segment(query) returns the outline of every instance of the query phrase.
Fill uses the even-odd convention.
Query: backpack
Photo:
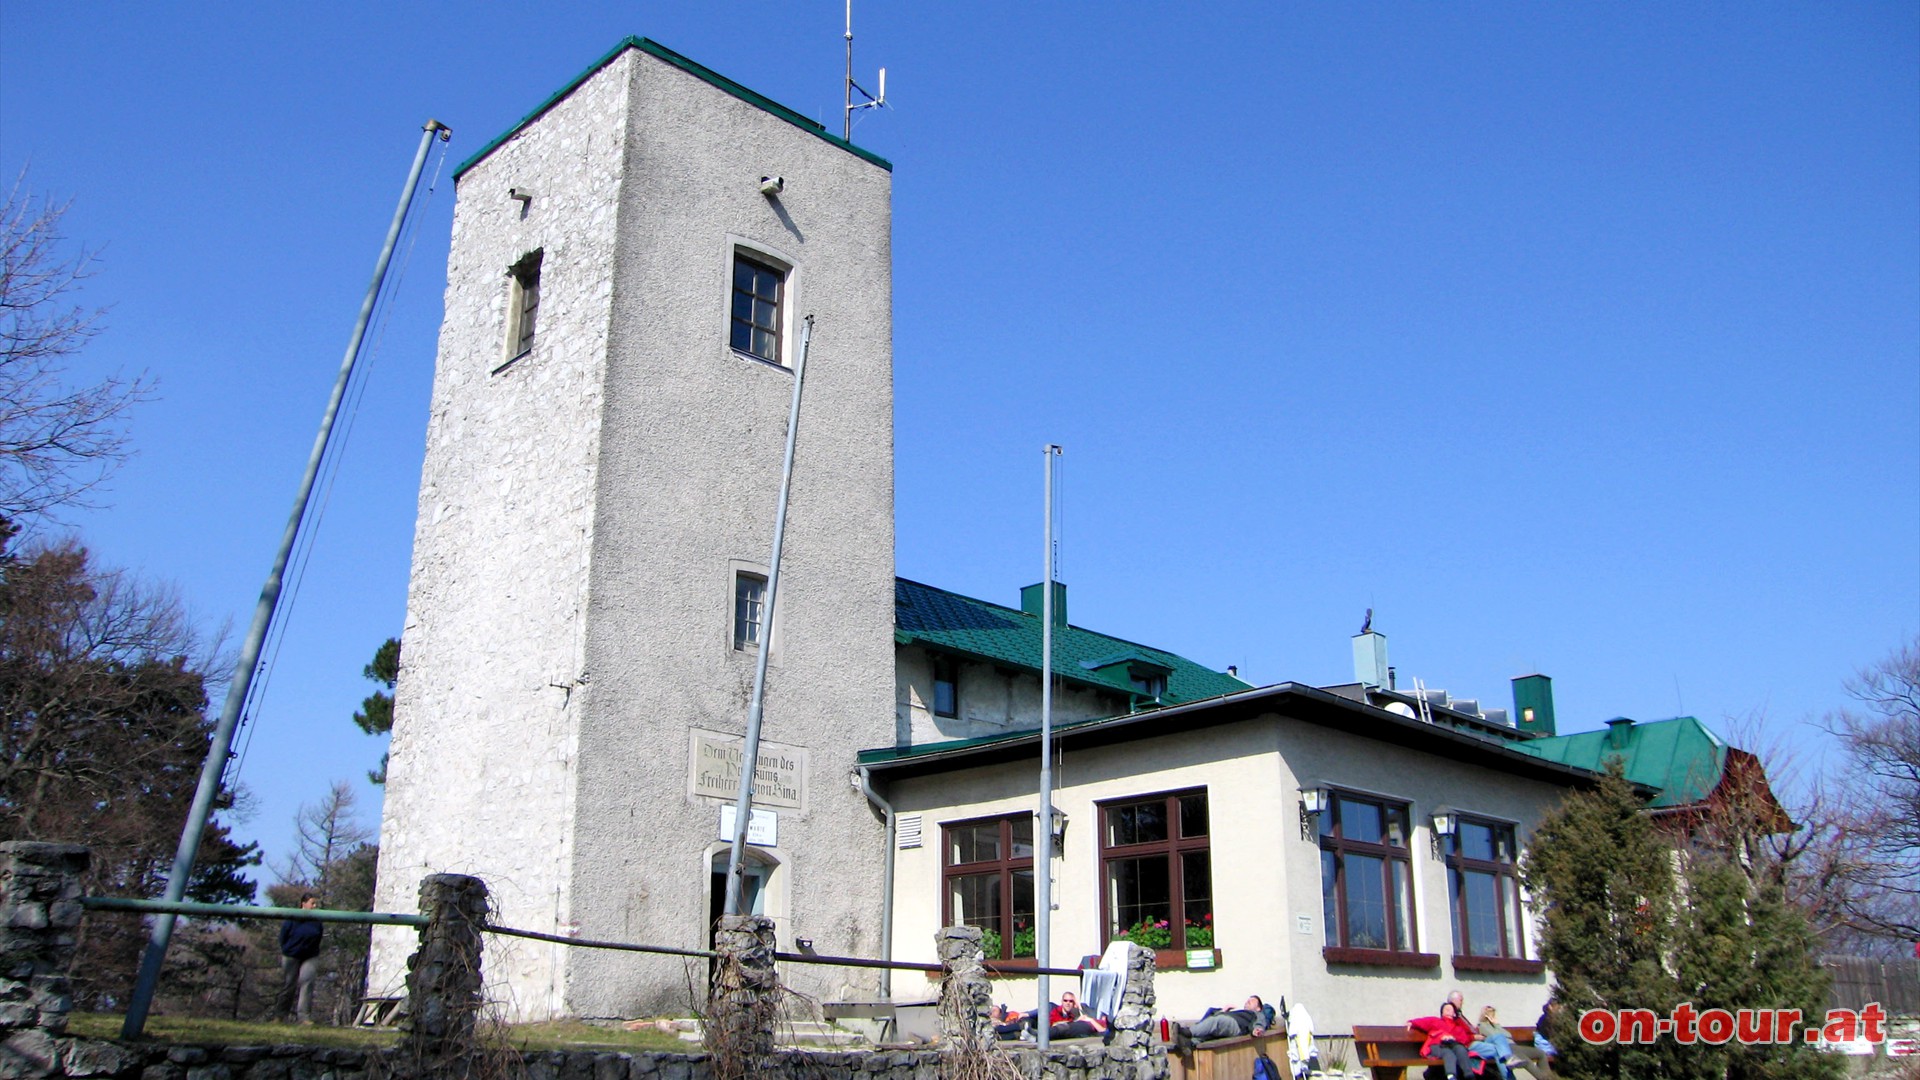
[[[1286,1076],[1279,1069],[1273,1060],[1265,1054],[1260,1054],[1254,1059],[1253,1080],[1287,1080]]]

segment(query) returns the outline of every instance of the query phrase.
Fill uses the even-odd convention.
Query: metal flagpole
[[[766,677],[772,640],[784,537],[785,520],[793,468],[803,381],[814,317],[809,314],[804,321],[795,369],[789,421],[762,620],[762,626],[741,764],[734,831],[729,859],[724,914],[730,916],[740,914],[742,861],[751,814],[754,776],[761,731]]]
[[[1036,965],[1045,968],[1050,966],[1050,918],[1052,906],[1053,811],[1052,798],[1053,783],[1051,734],[1052,724],[1054,566],[1053,543],[1053,491],[1056,462],[1063,449],[1053,443],[1042,448],[1045,465],[1045,523],[1044,527],[1045,565],[1042,588],[1042,680],[1040,801],[1038,815],[1036,926]],[[1050,977],[1044,970],[1038,975],[1037,1040],[1044,1069],[1044,1054],[1050,1043]]]
[[[332,393],[325,409],[279,550],[262,590],[198,782],[196,792],[170,873],[164,900],[175,903],[182,900],[230,753],[234,734],[280,593],[282,581],[331,433],[398,238],[411,205],[433,139],[450,139],[450,129],[436,120],[427,121],[398,206],[378,258],[372,279],[361,306]],[[140,1038],[177,917],[169,912],[156,917],[123,1024],[122,1038]]]

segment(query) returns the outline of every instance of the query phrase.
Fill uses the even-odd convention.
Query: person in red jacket
[[[1469,1053],[1468,1047],[1478,1037],[1476,1031],[1463,1018],[1458,1007],[1450,1000],[1441,1006],[1439,1015],[1412,1019],[1407,1026],[1426,1037],[1420,1049],[1422,1054],[1439,1060],[1449,1080],[1462,1080],[1479,1074],[1478,1060]]]

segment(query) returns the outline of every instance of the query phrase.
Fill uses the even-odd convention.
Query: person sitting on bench
[[[1450,999],[1442,1005],[1438,1016],[1421,1017],[1408,1021],[1408,1027],[1425,1036],[1419,1052],[1424,1056],[1437,1059],[1443,1067],[1448,1080],[1466,1080],[1470,1076],[1479,1076],[1482,1060],[1470,1054],[1469,1047],[1478,1037],[1477,1032],[1461,1016],[1458,1007]]]

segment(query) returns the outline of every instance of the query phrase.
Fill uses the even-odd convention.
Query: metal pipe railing
[[[89,896],[79,900],[86,909],[144,914],[171,914],[214,918],[305,919],[326,923],[423,927],[429,922],[426,915],[348,911]],[[486,924],[482,932],[579,947],[711,959],[721,957],[717,951],[578,938]],[[804,953],[775,952],[778,962],[943,973],[946,969],[939,963],[883,960]],[[985,961],[987,971],[1005,976],[1081,975],[1080,969],[1042,967]]]

